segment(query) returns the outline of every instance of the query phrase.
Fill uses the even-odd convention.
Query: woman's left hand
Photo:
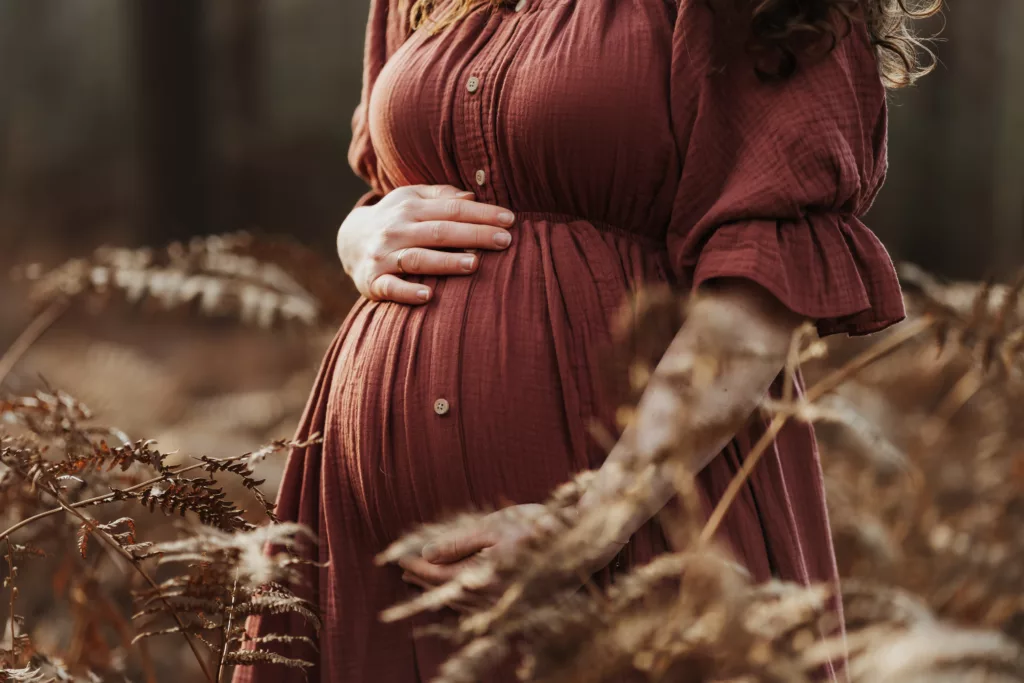
[[[461,571],[486,559],[499,560],[513,556],[520,546],[538,534],[553,531],[562,526],[561,521],[544,506],[537,503],[511,506],[487,515],[476,527],[449,535],[426,545],[420,555],[401,559],[398,563],[405,570],[403,580],[426,589],[434,588],[455,579]],[[493,601],[503,593],[506,586],[493,582],[486,586],[474,587],[483,603]]]

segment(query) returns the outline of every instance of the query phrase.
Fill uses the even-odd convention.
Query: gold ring
[[[407,249],[408,248],[403,248],[398,251],[397,260],[397,268],[400,274],[407,274],[402,264],[402,260]]]

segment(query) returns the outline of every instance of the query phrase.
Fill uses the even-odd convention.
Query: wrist
[[[351,243],[354,231],[354,222],[362,212],[365,212],[366,207],[357,207],[350,212],[338,229],[336,235],[336,249],[339,260],[345,273],[351,276],[351,264],[353,260],[351,252]]]
[[[646,472],[647,476],[640,480],[619,470],[619,463],[607,462],[574,506],[574,515],[578,519],[589,514],[604,516],[608,521],[615,520],[616,528],[607,530],[601,536],[612,538],[612,542],[620,547],[626,545],[634,534],[657,515],[676,494],[675,487],[661,468]]]
[[[610,541],[604,545],[601,551],[590,564],[587,570],[589,574],[593,575],[607,568],[611,565],[617,565],[616,559],[623,551],[627,544],[619,541]]]

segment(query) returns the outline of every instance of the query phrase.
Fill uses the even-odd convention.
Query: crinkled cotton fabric
[[[592,420],[611,428],[622,396],[606,380],[612,323],[625,299],[645,285],[670,284],[686,290],[719,278],[742,278],[760,284],[792,310],[814,320],[821,334],[876,332],[904,317],[902,298],[890,257],[861,220],[885,178],[887,102],[865,26],[857,24],[830,55],[803,61],[794,76],[780,83],[758,77],[750,54],[717,43],[715,18],[703,0],[526,0],[514,8],[480,7],[445,32],[410,31],[400,0],[373,0],[367,32],[363,100],[355,116],[350,162],[371,188],[359,204],[370,205],[395,188],[413,184],[448,184],[475,191],[478,200],[511,208],[517,216],[510,249],[480,254],[479,272],[467,277],[421,278],[435,289],[431,303],[418,307],[363,300],[354,307],[327,353],[298,434],[323,433],[323,443],[292,452],[279,493],[279,516],[306,524],[318,534],[321,569],[309,571],[308,595],[323,611],[318,653],[298,645],[282,651],[316,662],[309,679],[350,683],[430,681],[451,648],[436,638],[413,636],[414,627],[454,618],[451,612],[394,624],[380,623],[378,613],[419,590],[402,582],[399,567],[374,565],[374,556],[408,529],[461,510],[539,501],[580,470],[599,467],[606,453],[588,434]],[[720,536],[758,581],[775,577],[800,583],[838,581],[814,436],[810,426],[792,422],[783,428],[724,519]],[[707,510],[716,503],[767,425],[759,413],[698,476]],[[625,569],[647,561],[669,547],[655,522],[638,532],[620,559]],[[276,667],[239,669],[236,682],[300,680],[302,676]],[[277,617],[249,622],[254,635],[274,630],[311,635],[299,620]],[[516,680],[508,665],[488,680]]]

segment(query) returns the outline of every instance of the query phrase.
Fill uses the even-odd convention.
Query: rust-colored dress
[[[480,7],[445,33],[410,32],[399,0],[373,0],[367,35],[363,102],[355,116],[351,163],[372,189],[360,202],[369,205],[397,186],[445,183],[476,191],[478,199],[511,208],[517,215],[512,246],[503,253],[484,252],[476,275],[428,279],[436,294],[425,307],[359,301],[324,359],[299,435],[320,431],[325,442],[290,455],[279,498],[281,517],[310,525],[320,537],[319,560],[329,565],[310,577],[325,620],[318,651],[291,651],[319,661],[310,679],[343,683],[407,683],[429,680],[449,650],[441,641],[411,637],[412,623],[382,624],[379,611],[411,595],[398,567],[375,567],[373,557],[409,527],[467,507],[540,501],[575,472],[600,466],[604,454],[586,433],[591,417],[612,426],[617,397],[600,381],[612,317],[628,293],[647,283],[671,282],[687,289],[721,276],[747,278],[767,288],[791,309],[816,321],[821,334],[874,332],[903,318],[902,300],[890,257],[860,220],[882,183],[886,167],[886,102],[866,28],[858,25],[829,57],[809,63],[783,84],[759,81],[747,54],[715,44],[715,18],[702,0],[525,0],[513,8]],[[722,534],[755,577],[807,582],[836,580],[819,460],[811,428],[793,423],[784,429],[725,520]],[[708,504],[718,499],[766,424],[757,416],[699,476]],[[628,545],[628,562],[644,562],[665,548],[663,537],[651,523]],[[241,669],[235,681],[285,680],[283,668]],[[252,629],[301,629],[297,622],[251,623]],[[515,680],[510,670],[492,680]]]

